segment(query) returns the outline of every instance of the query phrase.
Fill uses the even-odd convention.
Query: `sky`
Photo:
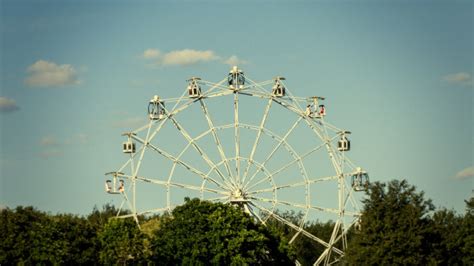
[[[149,99],[156,94],[168,98],[181,96],[187,85],[186,78],[197,76],[216,82],[225,78],[231,66],[238,65],[252,80],[263,81],[280,74],[286,77],[286,84],[293,94],[301,96],[321,95],[326,97],[327,122],[352,131],[350,158],[369,172],[371,181],[386,182],[393,179],[406,179],[420,190],[437,206],[464,212],[464,200],[472,196],[474,185],[473,60],[474,10],[472,1],[241,1],[235,2],[197,1],[12,1],[0,0],[0,206],[32,205],[43,211],[88,214],[94,206],[120,202],[103,191],[104,173],[118,169],[126,160],[121,152],[122,132],[147,124],[146,110]],[[243,116],[253,114],[253,107],[241,109]],[[184,116],[182,122],[192,128],[194,122]]]

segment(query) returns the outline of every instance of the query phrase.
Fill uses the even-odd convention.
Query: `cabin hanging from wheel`
[[[285,88],[281,82],[281,80],[285,80],[285,78],[283,77],[279,77],[279,76],[275,78],[275,83],[272,89],[272,95],[276,96],[277,97],[281,97],[285,96]]]
[[[128,136],[127,141],[123,142],[122,147],[123,145],[123,153],[131,154],[136,152],[136,146],[132,139],[132,135],[137,135],[134,133],[127,133],[129,132],[122,134],[122,136]]]
[[[355,191],[365,191],[368,189],[369,185],[369,177],[367,172],[362,170],[361,168],[357,168],[356,172],[353,174],[351,179],[352,187]]]
[[[202,80],[198,77],[193,77],[188,80],[189,82],[187,89],[189,97],[193,98],[197,98],[201,96],[201,89],[198,83],[199,80]]]
[[[123,179],[118,180],[118,176],[123,175],[123,173],[119,172],[108,172],[110,173],[106,173],[106,175],[111,175],[113,179],[109,179],[105,181],[105,191],[110,194],[119,194],[124,192],[125,190],[125,184]]]
[[[231,70],[228,75],[228,84],[231,89],[238,89],[243,88],[244,82],[245,84],[245,79],[243,71],[237,68],[237,66],[234,66]]]
[[[148,107],[148,112],[150,120],[156,120],[163,119],[165,116],[165,106],[164,102],[160,100],[159,96],[155,95],[150,101]]]
[[[346,136],[346,134],[350,134],[350,132],[348,131],[344,131],[340,133],[342,134],[340,141],[339,139],[338,144],[338,150],[341,151],[349,151],[350,149],[350,141]]]

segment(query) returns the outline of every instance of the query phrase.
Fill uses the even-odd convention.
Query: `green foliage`
[[[301,265],[312,265],[323,252],[326,248],[324,246],[300,234],[299,235],[292,244],[294,250],[296,255],[296,258]],[[314,221],[312,222],[308,222],[302,226],[306,231],[318,237],[327,242],[329,242],[335,223],[331,221],[325,222]],[[274,230],[282,233],[288,239],[292,239],[296,232],[296,231],[278,221],[269,218],[267,225]],[[301,212],[288,211],[283,213],[276,213],[287,220],[296,225],[300,225],[302,221],[304,214]],[[341,248],[341,243],[338,242],[336,247]]]
[[[1,212],[0,249],[0,264],[14,263],[37,264],[90,264],[97,260],[94,255],[94,246],[91,240],[94,236],[95,232],[86,220],[72,215],[62,215],[52,216],[36,210],[31,207],[18,207],[14,210],[5,209]]]
[[[152,242],[153,260],[161,264],[172,265],[182,264],[187,265],[205,265],[210,264],[219,265],[268,264],[292,264],[293,259],[291,255],[291,251],[285,238],[261,225],[256,224],[251,218],[240,209],[233,206],[220,203],[212,203],[195,199],[191,200],[187,197],[185,204],[174,209],[171,215],[163,217],[159,230],[155,231],[155,237]]]
[[[474,197],[471,197],[466,203],[466,213],[463,219],[461,229],[461,236],[464,240],[461,249],[462,255],[463,253],[462,260],[462,265],[474,265]]]
[[[96,208],[86,217],[65,214],[51,215],[37,210],[32,207],[21,207],[0,210],[0,265],[6,265],[51,265],[144,264],[184,265],[231,264],[293,264],[295,256],[302,265],[311,265],[324,250],[322,246],[301,235],[289,246],[288,241],[296,233],[288,227],[271,219],[267,221],[267,227],[257,224],[246,214],[234,206],[186,199],[186,203],[167,215],[150,217],[139,217],[142,227],[141,231],[132,219],[111,219],[118,212],[112,205],[105,205],[100,211]],[[424,195],[405,181],[393,181],[386,184],[376,183],[370,186],[364,205],[362,220],[362,231],[357,234],[348,234],[349,246],[344,262],[350,265],[424,264],[435,265],[474,265],[474,197],[466,201],[466,214],[458,215],[454,211],[443,209],[433,212],[431,201],[424,199]],[[335,223],[330,222],[309,222],[304,225],[305,230],[328,242]],[[295,224],[301,224],[302,213],[287,212],[278,214]]]
[[[424,200],[424,192],[416,192],[415,187],[408,184],[405,180],[401,181],[393,180],[386,185],[378,182],[371,185],[368,192],[369,197],[364,202],[365,206],[363,212],[361,225],[363,230],[353,238],[346,254],[346,262],[352,265],[423,265],[434,263],[433,259],[430,253],[431,243],[430,220],[427,214],[434,209],[433,205],[430,200]]]
[[[100,257],[100,262],[107,265],[118,264],[124,265],[127,264],[136,264],[140,262],[144,262],[146,259],[146,253],[144,244],[145,236],[140,230],[134,220],[130,219],[109,219],[108,223],[104,227],[99,233],[98,236],[101,244]]]

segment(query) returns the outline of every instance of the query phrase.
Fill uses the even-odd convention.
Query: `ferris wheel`
[[[105,185],[106,192],[123,198],[117,217],[132,217],[139,223],[137,216],[170,211],[182,202],[184,197],[198,197],[204,200],[231,203],[239,206],[262,224],[274,219],[294,232],[290,243],[303,236],[325,248],[314,264],[333,264],[341,259],[347,244],[347,233],[350,228],[358,226],[360,219],[357,192],[366,190],[369,183],[368,173],[353,163],[346,155],[350,148],[349,131],[338,128],[326,121],[325,98],[320,96],[302,97],[294,96],[284,82],[285,78],[280,76],[261,82],[255,82],[234,66],[225,78],[218,82],[210,82],[197,77],[191,77],[181,96],[176,98],[162,98],[155,95],[148,103],[148,123],[137,129],[123,134],[125,139],[121,150],[128,156],[124,164],[117,170],[106,174],[107,178]],[[304,225],[314,219],[334,221],[331,238],[324,238],[306,231]],[[301,212],[301,219],[295,222],[283,214],[287,211]]]

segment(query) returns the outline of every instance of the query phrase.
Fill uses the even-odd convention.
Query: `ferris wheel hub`
[[[242,189],[238,188],[232,192],[230,199],[230,202],[233,203],[249,202],[249,199],[247,199],[247,196]]]

